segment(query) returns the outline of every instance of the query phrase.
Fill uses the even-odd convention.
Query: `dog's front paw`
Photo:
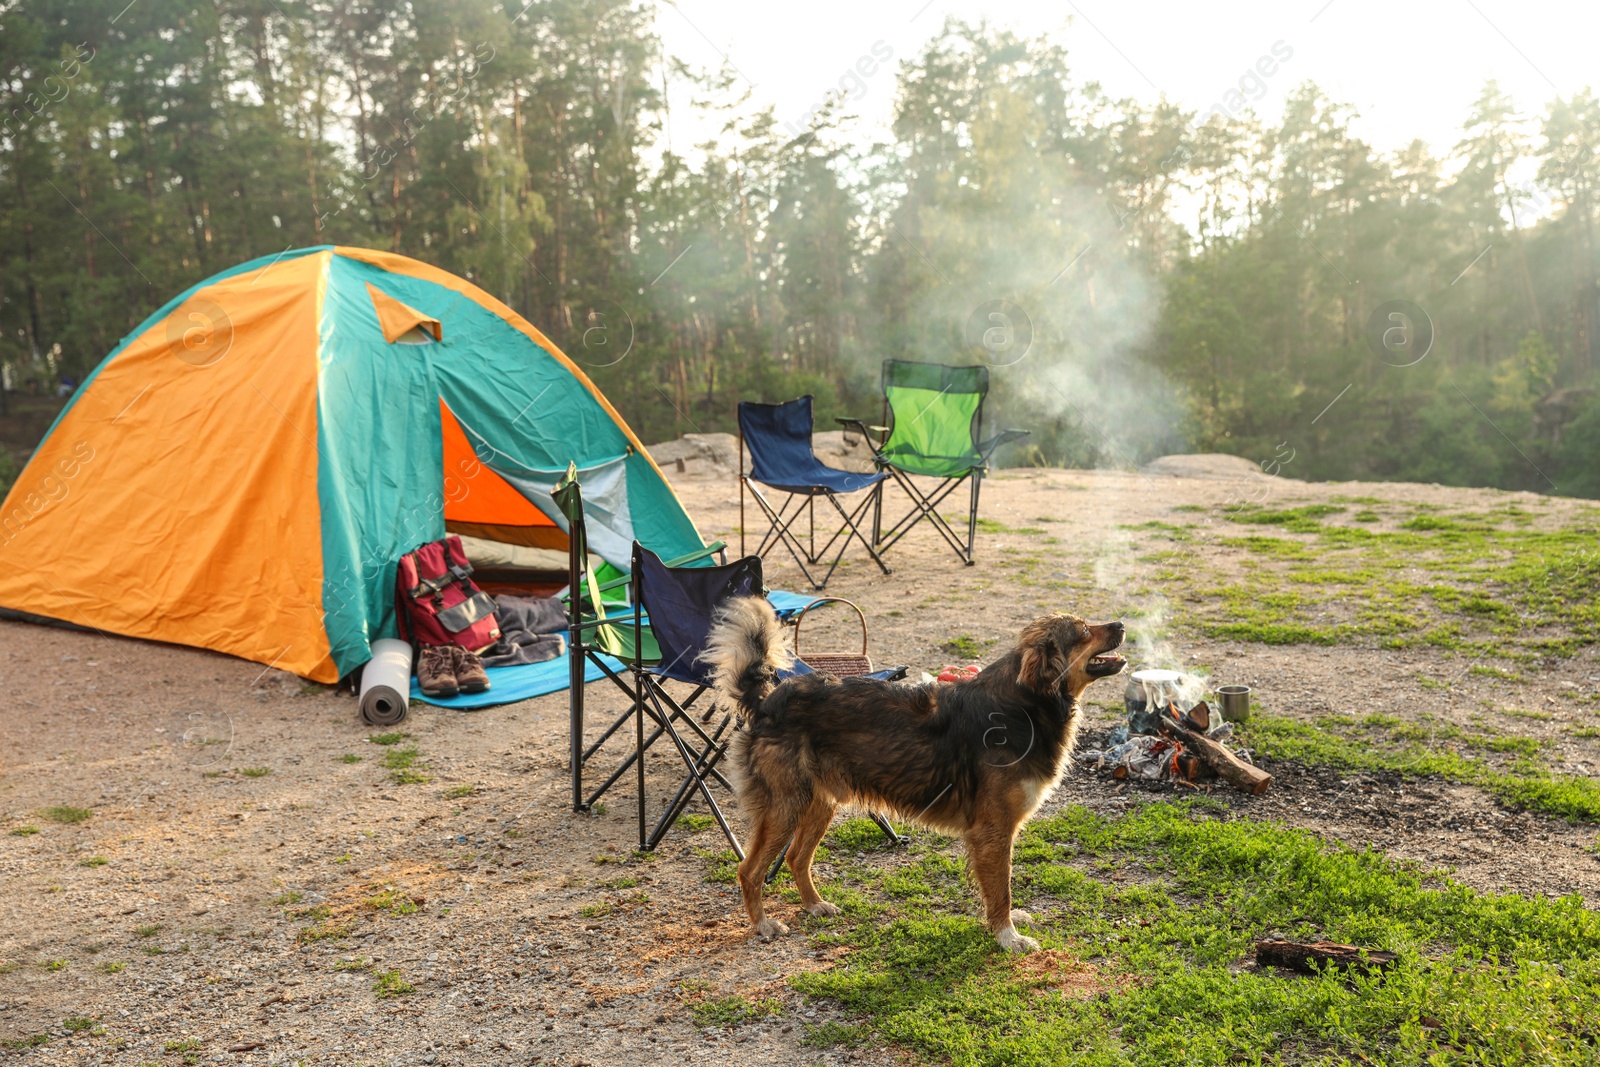
[[[781,922],[770,918],[763,918],[756,926],[756,933],[768,940],[788,934],[789,930],[787,926]]]
[[[827,902],[820,900],[814,904],[810,905],[807,909],[811,915],[820,917],[835,916],[841,913],[841,909],[837,906]]]
[[[997,933],[997,939],[1002,948],[1009,952],[1026,953],[1037,951],[1040,946],[1037,940],[1021,935],[1012,927],[1008,926]]]
[[[1010,913],[1010,920],[1013,926],[1020,923],[1030,924],[1035,921],[1031,913],[1018,909],[1013,909]]]

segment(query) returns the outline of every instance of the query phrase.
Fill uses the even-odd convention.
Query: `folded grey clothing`
[[[487,667],[503,667],[524,665],[548,661],[559,657],[565,653],[566,639],[562,634],[532,634],[525,631],[513,631],[508,633],[503,633],[501,639],[480,654],[481,661]]]
[[[559,598],[531,597],[502,595],[494,597],[496,608],[495,614],[502,633],[521,631],[531,634],[551,634],[567,630],[568,622],[565,610]]]

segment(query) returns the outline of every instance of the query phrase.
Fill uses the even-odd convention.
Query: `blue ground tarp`
[[[569,657],[565,655],[542,663],[486,669],[492,687],[483,693],[458,695],[452,698],[433,698],[423,696],[413,676],[410,697],[411,701],[460,710],[473,710],[535,698],[568,689],[570,673]],[[770,590],[767,597],[780,617],[788,618],[818,598],[813,596]],[[586,665],[585,682],[593,682],[604,677],[601,667],[589,661]],[[627,668],[627,664],[608,656],[601,656],[609,667],[619,673]]]
[[[567,689],[570,675],[569,656],[563,656],[541,663],[486,669],[491,685],[489,690],[476,694],[462,694],[452,698],[424,697],[413,677],[410,698],[412,702],[421,702],[441,707],[472,710],[530,699]],[[604,677],[601,667],[590,661],[586,665],[585,682],[592,682]],[[624,662],[602,655],[608,666],[619,673],[627,668]]]

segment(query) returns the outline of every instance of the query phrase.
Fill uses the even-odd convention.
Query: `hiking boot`
[[[455,662],[452,652],[453,646],[424,646],[420,648],[416,668],[416,675],[419,688],[424,696],[446,698],[458,696],[460,689],[455,670]]]
[[[452,647],[453,663],[456,679],[461,692],[471,694],[487,691],[491,684],[480,657],[474,652],[458,647]]]

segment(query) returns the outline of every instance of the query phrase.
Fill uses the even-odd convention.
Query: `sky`
[[[1209,111],[1243,83],[1258,117],[1276,121],[1288,91],[1307,79],[1361,113],[1352,131],[1384,153],[1422,137],[1442,156],[1457,142],[1463,118],[1487,79],[1496,78],[1524,113],[1537,120],[1549,101],[1600,81],[1593,43],[1600,38],[1600,4],[1543,0],[1237,0],[1224,4],[1145,0],[1071,0],[1047,3],[1018,0],[824,0],[777,4],[748,0],[658,0],[657,26],[669,53],[699,68],[716,69],[727,59],[751,91],[753,107],[773,104],[778,121],[805,128],[804,115],[842,82],[856,98],[850,108],[860,118],[847,129],[864,144],[884,136],[892,114],[898,61],[915,57],[947,17],[983,20],[1029,35],[1047,34],[1064,44],[1080,80],[1098,80],[1109,94],[1153,103],[1163,95],[1186,108]],[[686,87],[670,93],[673,147],[681,154],[716,131],[711,118],[694,114]],[[1261,57],[1274,57],[1265,79],[1254,74]]]

